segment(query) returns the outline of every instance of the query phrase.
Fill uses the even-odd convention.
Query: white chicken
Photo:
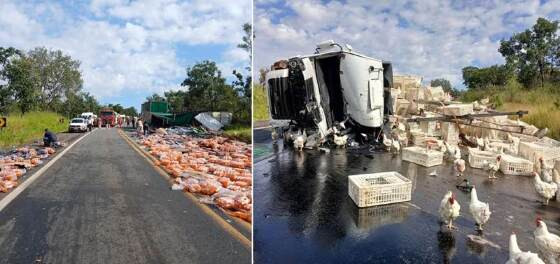
[[[306,133],[304,130],[302,134],[300,134],[296,135],[294,141],[293,140],[294,149],[295,147],[298,151],[302,151],[304,147],[306,139]]]
[[[540,170],[541,171],[536,171],[539,172],[542,176],[542,180],[546,182],[552,182],[552,167],[547,165],[542,157],[539,157],[538,162],[540,166],[538,166]]]
[[[535,181],[534,184],[536,191],[543,199],[543,203],[548,206],[548,201],[555,195],[558,189],[558,186],[554,183],[549,183],[542,181],[538,173],[537,172],[533,172],[534,177]]]
[[[456,174],[457,177],[461,177],[466,168],[466,161],[461,158],[460,154],[456,154],[455,156],[454,165],[454,170]]]
[[[460,158],[461,154],[460,150],[458,146],[454,146],[450,145],[446,142],[444,141],[445,148],[447,151],[446,156],[447,154],[448,159],[454,158],[458,155]]]
[[[500,169],[501,161],[501,157],[499,154],[496,159],[496,163],[487,163],[485,166],[485,167],[489,172],[489,179],[496,179],[495,173]],[[486,163],[486,159],[484,162]]]
[[[385,147],[387,151],[390,151],[392,145],[392,141],[394,140],[388,138],[384,132],[383,135],[383,140],[382,142]]]
[[[539,258],[538,254],[529,251],[525,252],[521,251],[518,245],[517,240],[516,234],[512,233],[510,236],[509,247],[509,260],[505,264],[544,264],[544,261]]]
[[[272,128],[271,135],[272,141],[273,139],[273,144],[277,144],[277,141],[279,137],[278,136],[277,130],[276,128]]]
[[[439,211],[440,217],[443,223],[447,224],[448,229],[454,229],[456,228],[452,225],[452,221],[459,217],[460,213],[460,206],[454,195],[451,191],[448,191],[442,200],[440,204]]]
[[[400,142],[399,140],[393,140],[391,146],[391,152],[395,153],[395,154],[400,152],[401,147]]]
[[[537,216],[536,223],[536,228],[534,232],[535,245],[540,254],[546,262],[550,264],[554,264],[559,263],[560,259],[560,237],[556,235],[549,232],[547,226],[541,218]]]
[[[559,200],[560,198],[560,174],[557,169],[553,169],[553,182],[556,183],[557,187],[556,198],[556,200]]]
[[[483,225],[488,221],[491,214],[488,203],[485,203],[478,200],[477,192],[474,186],[473,187],[471,191],[471,200],[469,206],[470,212],[472,215],[475,221],[478,228],[478,230],[483,230]]]
[[[338,136],[335,133],[334,136],[334,142],[337,147],[345,147],[347,143],[348,137],[348,135]]]
[[[477,146],[480,150],[484,150],[484,145],[485,147],[484,141],[484,140],[485,139],[481,138],[476,137],[476,140]]]

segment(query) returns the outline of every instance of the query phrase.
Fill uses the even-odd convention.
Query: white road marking
[[[62,152],[57,155],[51,160],[31,176],[21,184],[19,185],[0,201],[0,212],[12,201],[22,192],[38,178],[50,167],[60,158],[76,144],[94,131],[87,133],[76,140],[71,144],[65,148]]]

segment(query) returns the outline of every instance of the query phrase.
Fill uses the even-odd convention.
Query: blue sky
[[[446,0],[428,1],[416,0],[412,1],[386,0],[371,1],[367,0],[340,1],[294,0],[282,1],[276,0],[256,0],[254,15],[255,42],[254,51],[254,69],[268,68],[274,61],[292,56],[314,53],[316,43],[331,39],[337,42],[350,44],[356,51],[375,58],[392,61],[394,71],[403,74],[423,75],[425,83],[434,78],[448,78],[455,86],[462,87],[461,69],[467,65],[484,66],[504,63],[503,59],[497,50],[501,39],[532,26],[539,17],[556,20],[560,19],[560,1],[503,1],[499,0],[487,1],[452,1]]]
[[[235,1],[221,0],[144,0],[140,1],[118,0],[76,0],[70,1],[0,0],[0,46],[12,46],[19,49],[28,50],[40,45],[52,49],[59,49],[80,61],[85,90],[93,94],[102,104],[119,103],[125,107],[134,106],[138,109],[146,96],[155,92],[160,93],[172,89],[185,89],[179,85],[186,76],[186,67],[204,60],[213,60],[219,65],[223,75],[232,79],[232,69],[244,69],[248,63],[248,55],[236,46],[243,36],[242,23],[251,22],[251,10],[252,4],[250,0]]]

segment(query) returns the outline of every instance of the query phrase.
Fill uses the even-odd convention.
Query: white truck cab
[[[385,113],[385,88],[392,87],[392,63],[376,59],[354,52],[349,45],[342,46],[332,41],[327,41],[317,45],[316,54],[305,56],[298,56],[285,60],[276,62],[266,76],[266,85],[269,101],[270,116],[274,120],[290,120],[294,128],[307,130],[307,134],[317,132],[321,142],[327,135],[346,127],[339,125],[349,120],[356,126],[373,129],[382,127]]]

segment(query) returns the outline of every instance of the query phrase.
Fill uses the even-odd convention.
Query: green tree
[[[505,85],[512,76],[511,70],[505,65],[494,65],[489,67],[484,68],[480,68],[472,66],[469,66],[462,69],[462,74],[465,86],[471,89],[482,89],[486,88],[490,86],[496,86]]]
[[[31,60],[33,65],[31,74],[34,85],[40,92],[39,100],[41,104],[45,109],[52,110],[62,110],[56,107],[61,102],[70,97],[75,95],[81,91],[83,82],[79,68],[80,62],[71,58],[70,56],[64,54],[59,50],[48,50],[42,47],[40,47],[28,52],[27,57]]]
[[[7,82],[6,69],[10,62],[10,59],[19,56],[21,56],[22,52],[12,47],[5,48],[0,46],[0,113],[4,114],[8,112],[11,105],[13,104],[14,100],[13,96],[13,92],[7,84],[2,84],[2,82]]]
[[[231,93],[236,94],[231,86],[226,84],[225,79],[214,62],[207,60],[187,68],[187,78],[180,84],[188,89],[184,98],[184,104],[187,109],[191,111],[232,111],[231,105],[236,103],[235,101],[231,101]]]
[[[242,38],[242,43],[238,44],[237,47],[243,49],[248,52],[249,59],[251,62],[252,58],[252,45],[254,37],[255,37],[252,30],[252,26],[250,23],[246,23],[242,26],[245,35]]]
[[[185,102],[186,92],[184,91],[179,90],[175,91],[171,90],[171,91],[164,92],[164,94],[165,98],[169,105],[171,111],[175,113],[185,112]]]
[[[32,75],[33,62],[27,57],[21,57],[14,60],[4,68],[5,74],[8,81],[8,88],[11,92],[18,108],[22,115],[36,107],[38,102],[37,100],[39,93],[35,86],[33,84]]]
[[[449,92],[452,90],[452,86],[449,80],[442,78],[437,78],[439,79],[435,79],[431,80],[430,85],[433,87],[441,86],[445,92]]]
[[[124,107],[119,104],[108,104],[107,107],[111,108],[116,112],[120,114],[123,114],[124,110]]]
[[[127,116],[138,116],[138,113],[135,107],[129,107],[124,109],[123,110],[123,114]]]
[[[560,40],[557,34],[558,28],[558,21],[550,21],[544,18],[539,18],[533,27],[522,32],[515,34],[507,40],[501,40],[499,51],[506,60],[507,65],[515,69],[519,81],[528,87],[535,81],[535,76],[538,76],[541,86],[544,86],[545,80],[553,74],[554,68],[560,60],[558,51],[558,47]]]
[[[165,98],[156,93],[154,93],[150,96],[146,97],[146,100],[149,102],[162,102],[166,101]]]

